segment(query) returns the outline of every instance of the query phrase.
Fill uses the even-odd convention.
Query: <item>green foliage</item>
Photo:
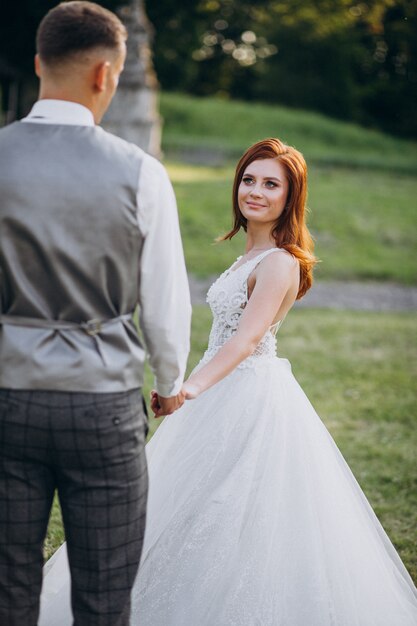
[[[413,314],[387,314],[297,310],[290,313],[279,334],[279,354],[290,359],[295,375],[335,440],[413,578],[417,582],[416,552],[417,538],[414,518],[417,479],[414,455],[416,443],[416,433],[413,424],[416,396],[414,381],[417,373],[415,319]],[[195,307],[193,316],[192,347],[189,363],[189,370],[196,365],[206,346],[212,316],[206,307]],[[51,520],[48,537],[48,557],[58,547],[62,539],[62,532],[55,502],[55,515]],[[145,398],[152,387],[152,377],[147,369],[145,392]],[[151,418],[151,435],[160,422]]]
[[[414,104],[417,94],[417,5],[407,0],[371,0],[359,3],[354,0],[208,0],[197,2],[174,3],[170,0],[163,0],[157,3],[148,3],[148,13],[156,27],[155,64],[163,89],[181,90],[200,95],[218,95],[249,100],[257,99],[303,108],[318,110],[333,116],[353,120],[407,136],[417,136],[417,122],[414,113]],[[164,20],[164,28],[158,27]]]

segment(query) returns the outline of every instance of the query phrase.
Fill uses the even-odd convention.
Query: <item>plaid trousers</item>
[[[5,626],[36,626],[39,614],[39,599],[42,581],[43,545],[55,489],[59,496],[65,530],[72,583],[72,606],[75,626],[129,626],[130,594],[140,560],[145,524],[148,479],[144,447],[148,428],[141,390],[106,394],[10,390],[0,389],[0,625]]]

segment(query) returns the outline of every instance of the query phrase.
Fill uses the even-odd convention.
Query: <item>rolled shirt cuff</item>
[[[155,388],[158,394],[159,395],[165,398],[176,396],[180,391],[182,387],[183,381],[182,379],[178,379],[172,383],[167,383],[159,381],[155,378]]]

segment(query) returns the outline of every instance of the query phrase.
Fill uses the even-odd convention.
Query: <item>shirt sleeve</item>
[[[166,170],[159,161],[149,155],[145,155],[140,172],[137,199],[139,227],[144,238],[139,269],[139,321],[148,353],[150,366],[155,376],[155,384],[158,394],[164,397],[169,397],[177,394],[181,388],[185,372],[190,343],[191,302],[174,192]]]

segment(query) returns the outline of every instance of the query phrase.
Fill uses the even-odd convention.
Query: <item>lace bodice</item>
[[[265,251],[234,269],[242,257],[240,257],[213,283],[208,291],[206,299],[210,306],[213,316],[213,322],[210,334],[208,347],[202,358],[203,363],[211,359],[224,344],[237,330],[241,316],[248,301],[247,282],[248,278],[257,265],[268,255],[273,252],[280,251],[277,247]],[[268,329],[257,346],[253,354],[242,362],[238,367],[252,367],[261,359],[276,357],[276,334],[283,320],[281,320]]]

